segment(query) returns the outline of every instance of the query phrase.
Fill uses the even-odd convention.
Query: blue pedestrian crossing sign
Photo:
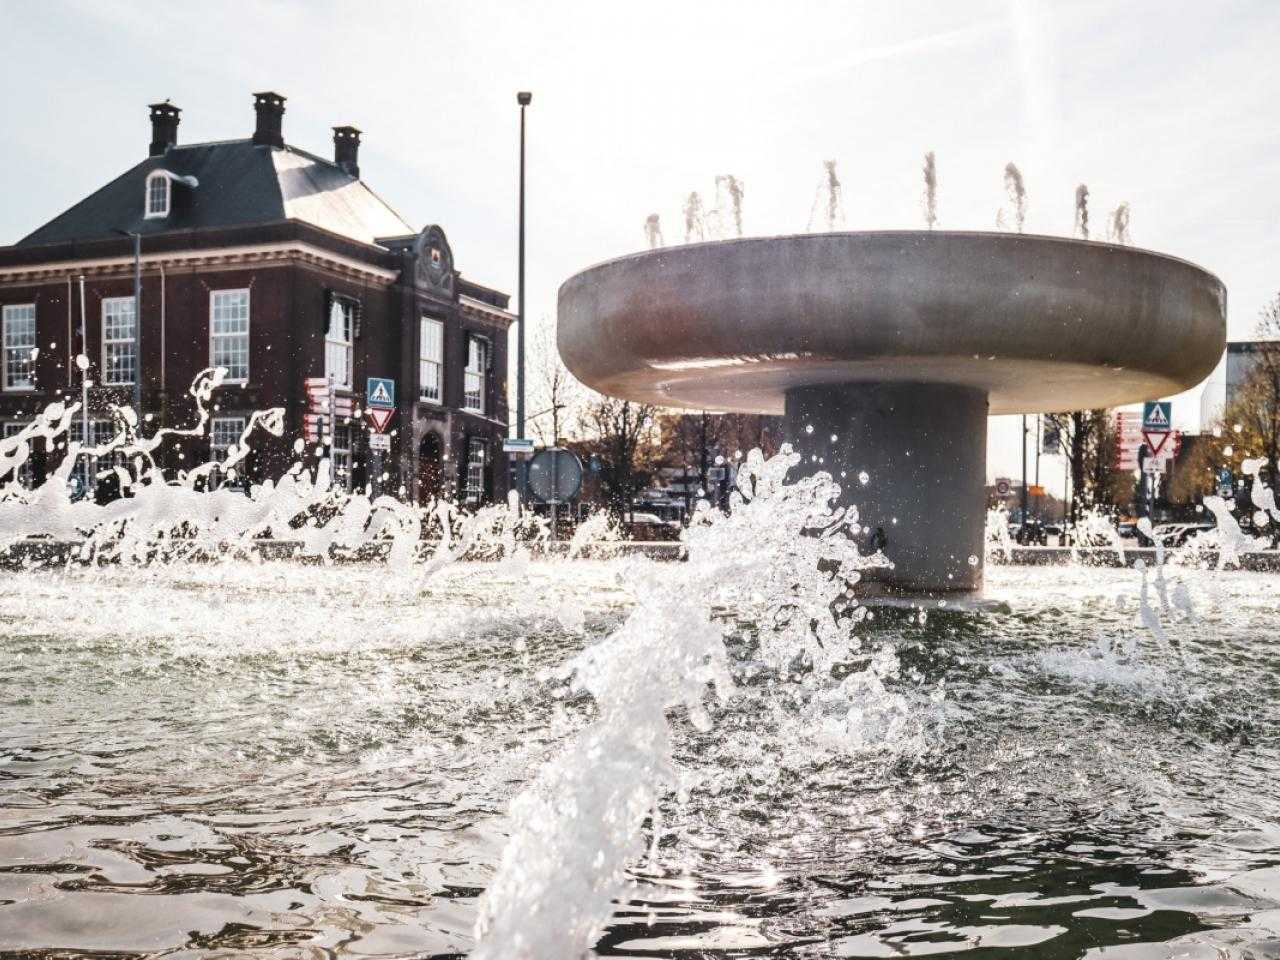
[[[1144,403],[1142,430],[1148,432],[1166,432],[1171,430],[1171,401],[1149,401]]]
[[[387,378],[368,377],[367,382],[367,406],[374,409],[393,409],[395,405],[395,380]]]

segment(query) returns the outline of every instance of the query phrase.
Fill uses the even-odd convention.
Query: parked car
[[[678,521],[664,520],[656,514],[637,511],[630,514],[625,525],[629,539],[640,541],[674,541],[680,538],[682,527]]]
[[[1011,532],[1016,542],[1023,546],[1029,545],[1048,546],[1049,529],[1041,520],[1033,518],[1018,526],[1016,533]]]
[[[1204,522],[1194,523],[1171,523],[1159,525],[1153,528],[1152,533],[1154,540],[1166,547],[1177,547],[1185,545],[1189,539],[1197,534],[1215,529],[1215,524]]]

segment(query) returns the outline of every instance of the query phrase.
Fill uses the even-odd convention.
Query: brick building
[[[284,143],[282,132],[285,97],[267,92],[255,94],[256,125],[251,138],[187,145],[177,143],[180,110],[167,102],[150,106],[151,138],[147,158],[12,246],[0,248],[0,304],[4,355],[0,370],[0,420],[7,436],[53,399],[80,397],[82,376],[90,381],[91,440],[111,431],[111,404],[131,404],[139,370],[145,430],[190,426],[196,415],[188,389],[199,371],[215,365],[228,368],[227,382],[216,391],[209,435],[164,445],[160,465],[175,472],[216,457],[241,434],[253,410],[284,408],[286,433],[278,440],[259,430],[252,436],[248,480],[277,476],[295,459],[294,442],[304,434],[305,380],[333,374],[339,394],[362,406],[367,377],[392,377],[397,386],[386,490],[423,500],[438,494],[474,503],[506,496],[508,472],[501,444],[508,431],[506,394],[508,295],[462,277],[442,228],[414,229],[363,182],[358,165],[360,130],[336,126],[331,161]],[[342,481],[357,487],[370,478],[368,422],[338,421],[333,454]],[[140,339],[133,301],[133,233],[141,236]],[[38,445],[27,475],[38,480],[61,456]],[[77,359],[82,353],[90,362],[83,374]]]

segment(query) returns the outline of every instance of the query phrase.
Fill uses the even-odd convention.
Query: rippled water
[[[456,956],[470,949],[478,898],[502,853],[506,804],[535,768],[594,712],[547,671],[620,622],[629,607],[627,562],[455,566],[430,583],[379,568],[228,565],[7,575],[0,601],[0,951],[25,956]],[[821,750],[822,729],[796,730],[787,687],[751,670],[749,630],[731,644],[753,694],[717,707],[711,733],[676,727],[686,789],[667,804],[657,861],[636,866],[636,883],[598,948],[603,955],[896,957],[962,951],[1062,957],[1280,957],[1280,578],[1231,572],[1189,580],[1196,617],[1169,616],[1167,647],[1134,626],[1135,572],[994,568],[987,592],[1000,605],[983,613],[880,611],[862,634],[897,651],[903,671],[888,684],[908,697],[905,715],[867,714],[857,750]]]

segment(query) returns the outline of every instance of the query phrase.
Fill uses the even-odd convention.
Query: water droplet
[[[970,555],[968,558],[968,562],[971,567],[975,567],[978,565],[979,559],[976,555]]]
[[[865,471],[861,471],[858,475],[858,479],[863,486],[869,483],[869,474]]]
[[[806,425],[805,430],[806,434],[812,435],[814,431],[814,427],[810,424],[811,425]]]

